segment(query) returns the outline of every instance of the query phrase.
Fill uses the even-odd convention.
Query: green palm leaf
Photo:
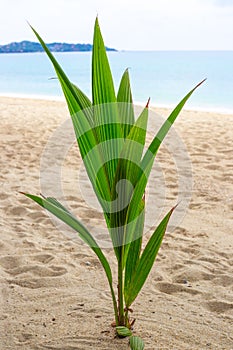
[[[164,123],[152,141],[140,164],[140,171],[132,198],[128,209],[127,218],[127,223],[129,223],[133,220],[138,216],[139,208],[139,204],[144,193],[153,164],[156,154],[163,140],[167,134],[180,112],[187,101],[192,94],[205,80],[204,80],[188,93],[176,107]]]
[[[113,243],[117,257],[119,257],[122,251],[122,247],[130,241],[129,232],[129,227],[125,227],[126,216],[128,205],[133,192],[143,151],[145,142],[148,117],[148,108],[145,108],[132,127],[130,132],[125,140],[122,150],[120,154],[112,188],[111,198],[112,200],[111,205],[110,224],[111,230],[110,230]],[[127,259],[125,255],[124,260]]]
[[[94,32],[93,46],[92,61],[92,88],[93,104],[95,105],[109,103],[115,103],[116,101],[115,91],[114,87],[113,80],[109,64],[103,39],[99,25],[98,18],[96,18]]]
[[[124,293],[126,305],[129,308],[137,296],[144,284],[153,265],[164,236],[168,222],[175,207],[168,212],[168,213],[160,223],[154,232],[147,244],[138,262],[133,275],[131,278],[130,284],[127,284],[125,287]]]
[[[77,95],[77,90],[67,77],[66,75],[57,61],[46,45],[43,40],[37,32],[32,26],[30,26],[39,41],[49,58],[54,67],[55,70],[62,87],[64,95],[65,95],[68,107],[70,111],[70,114],[74,114],[83,109],[82,106],[82,98],[83,97],[78,94]]]
[[[105,271],[109,284],[112,295],[113,300],[114,308],[117,308],[117,304],[112,283],[112,274],[110,266],[107,260],[102,251],[93,237],[88,230],[84,227],[82,223],[77,220],[64,206],[55,199],[50,197],[46,198],[42,198],[37,196],[21,192],[23,194],[27,197],[33,200],[41,206],[53,214],[73,229],[78,232],[81,239],[94,251],[103,267]]]
[[[124,290],[125,295],[127,295],[127,292],[130,288],[131,283],[137,267],[140,257],[142,242],[143,232],[144,228],[145,212],[145,203],[144,199],[142,200],[141,201],[141,209],[139,214],[135,221],[134,225],[131,228],[132,232],[130,236],[131,240],[125,247],[125,257],[124,255],[125,262],[124,260],[125,267]],[[127,239],[129,239],[128,236]]]
[[[121,79],[121,80],[117,96],[118,108],[120,121],[122,126],[123,134],[124,138],[126,138],[129,133],[131,128],[134,124],[135,120],[134,113],[132,95],[128,69],[126,69]]]
[[[101,145],[104,164],[111,189],[113,181],[118,159],[123,143],[123,135],[118,113],[117,103],[112,76],[108,60],[104,43],[97,18],[96,19],[94,33],[93,47],[92,64],[92,91],[94,110],[93,108],[95,130],[98,141]]]
[[[96,139],[96,135],[93,126],[93,113],[90,100],[88,98],[78,87],[71,83],[55,58],[49,50],[44,42],[35,29],[31,27],[37,37],[52,63],[62,87],[69,109],[74,127],[75,132],[81,155],[83,159],[87,172],[92,184],[93,188],[102,207],[105,212],[109,212],[110,210],[109,205],[111,197],[110,193],[109,180],[106,174],[105,168],[101,166],[104,162],[100,147]]]
[[[80,90],[75,84],[72,84],[74,90],[76,94],[77,97],[78,95],[79,103],[79,104],[91,127],[95,126],[94,125],[93,118],[93,112],[92,103],[85,93]]]
[[[150,160],[155,157],[156,154],[162,142],[181,111],[187,101],[193,93],[206,79],[204,79],[204,80],[197,84],[181,101],[172,112],[160,129],[157,134],[152,141],[143,159],[141,164],[142,168],[142,171],[146,169],[148,164],[150,164]]]

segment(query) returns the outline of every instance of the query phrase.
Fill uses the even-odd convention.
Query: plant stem
[[[125,314],[125,326],[130,329],[130,326],[128,316],[128,310],[126,307]]]
[[[118,262],[118,313],[119,325],[121,326],[125,326],[124,307],[123,287],[123,262],[121,257]]]
[[[110,288],[112,297],[113,305],[114,309],[115,319],[116,326],[119,326],[118,314],[118,310],[117,303],[114,291],[111,284],[110,283]]]

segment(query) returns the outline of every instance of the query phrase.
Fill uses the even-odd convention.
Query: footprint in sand
[[[192,288],[191,287],[190,285],[184,286],[179,285],[166,282],[158,282],[155,287],[161,292],[163,293],[170,294],[181,293],[185,292],[193,295],[200,294],[200,292]]]
[[[54,258],[54,256],[50,254],[39,254],[37,255],[32,255],[31,258],[32,260],[40,262],[44,264],[46,264],[53,260]]]
[[[204,269],[200,269],[196,267],[188,266],[190,267],[184,268],[183,269],[183,270],[175,274],[173,281],[180,284],[184,283],[187,281],[192,282],[190,283],[196,282],[213,280],[215,275],[208,272],[207,273]]]
[[[7,282],[11,285],[17,285],[24,288],[34,289],[43,288],[54,288],[58,286],[61,286],[65,284],[64,280],[60,277],[56,277],[56,281],[52,278],[51,277],[47,277],[41,278],[42,277],[36,278],[30,278],[26,277],[28,278],[22,278],[8,279]]]
[[[23,217],[26,216],[27,212],[27,209],[24,207],[17,206],[10,208],[7,210],[8,214],[19,217]]]
[[[18,256],[4,256],[0,258],[0,266],[2,266],[5,272],[15,279],[8,280],[8,283],[12,284],[16,284],[23,287],[30,288],[36,288],[52,286],[54,285],[54,277],[58,278],[66,274],[67,270],[65,267],[56,265],[50,265],[49,263],[54,259],[54,255],[40,253],[42,254],[30,255],[24,257]]]
[[[17,268],[22,262],[22,258],[19,256],[4,256],[0,258],[0,266],[1,266],[6,270]]]
[[[220,286],[227,287],[233,285],[233,277],[230,275],[222,274],[224,275],[217,276],[214,280],[215,284]]]
[[[207,309],[213,312],[219,313],[223,313],[232,309],[233,309],[233,303],[229,303],[221,301],[211,301],[205,304],[205,305]]]
[[[51,266],[47,267],[34,265],[27,266],[29,265],[22,265],[22,266],[11,269],[6,269],[5,271],[9,274],[13,276],[17,276],[25,273],[29,273],[35,276],[46,277],[51,277],[65,275],[63,274],[67,273],[67,269],[59,266]]]

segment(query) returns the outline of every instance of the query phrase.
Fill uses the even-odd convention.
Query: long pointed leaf
[[[80,100],[80,96],[77,95],[75,89],[73,85],[67,77],[63,70],[57,61],[54,56],[50,51],[43,40],[37,32],[32,26],[30,26],[49,58],[54,67],[55,70],[62,87],[64,94],[66,98],[69,109],[71,114],[75,114],[76,113],[82,109],[82,104]]]
[[[93,117],[93,111],[92,104],[89,98],[74,84],[72,84],[74,90],[79,100],[79,104],[89,123],[92,128],[94,126]]]
[[[141,162],[140,169],[141,169],[139,177],[129,206],[127,215],[128,217],[127,222],[129,223],[137,217],[139,209],[139,204],[144,193],[153,164],[156,154],[163,140],[182,109],[186,102],[192,94],[205,80],[201,82],[185,96],[172,112],[168,118],[164,123],[152,141],[150,145]]]
[[[96,19],[94,33],[92,63],[92,91],[94,110],[94,120],[95,130],[98,141],[101,145],[106,171],[111,188],[117,164],[117,160],[119,156],[123,142],[123,135],[118,114],[117,102],[116,99],[112,76],[104,43],[97,18]]]
[[[80,114],[79,118],[71,116],[77,140],[82,158],[87,172],[93,187],[93,188],[102,207],[105,212],[110,212],[109,204],[111,199],[111,194],[109,180],[105,170],[102,151],[101,146],[96,143],[95,135],[92,128],[91,128],[83,114]]]
[[[41,198],[41,197],[25,193],[21,193],[23,194],[36,202],[41,206],[56,216],[77,232],[78,232],[83,241],[89,245],[94,251],[98,253],[98,257],[102,257],[103,254],[99,247],[97,243],[92,236],[88,231],[83,225],[82,223],[77,220],[78,219],[73,216],[73,214],[69,212],[66,208],[55,199],[50,197],[48,198]]]
[[[124,143],[122,150],[120,154],[112,188],[111,199],[112,198],[110,219],[111,233],[113,244],[118,257],[122,249],[120,248],[126,244],[126,240],[125,235],[127,235],[127,241],[129,232],[126,232],[125,222],[127,210],[134,187],[137,176],[145,142],[148,117],[148,108],[145,108],[134,124]],[[126,260],[125,256],[124,260]]]
[[[62,87],[69,109],[74,127],[75,132],[81,155],[84,161],[85,166],[95,192],[104,211],[109,212],[108,203],[110,200],[110,192],[109,181],[105,171],[104,167],[99,165],[104,163],[101,153],[100,147],[97,147],[98,142],[97,142],[95,133],[93,127],[93,113],[90,100],[88,98],[80,89],[70,82],[66,75],[53,55],[47,47],[43,40],[33,27],[31,27],[41,44],[52,63]]]
[[[159,147],[176,119],[182,109],[187,101],[193,93],[206,79],[202,81],[193,88],[181,101],[172,112],[160,129],[157,134],[152,141],[142,161],[142,169],[146,169],[147,163],[150,163],[150,159],[154,157],[158,151]]]
[[[126,138],[129,133],[131,128],[134,124],[135,120],[134,113],[132,95],[128,69],[126,69],[121,79],[121,80],[117,96],[118,107],[119,113],[119,118],[122,126],[123,134],[124,138]]]
[[[160,223],[154,232],[147,244],[140,258],[131,281],[130,285],[125,290],[125,298],[126,306],[129,307],[133,302],[137,296],[144,284],[153,265],[164,236],[168,222],[170,218],[172,213],[175,208],[172,208]]]
[[[116,99],[114,87],[113,80],[104,43],[103,39],[98,22],[98,18],[96,18],[94,32],[93,46],[92,67],[92,86],[93,104],[95,105],[109,103],[115,103]]]
[[[122,150],[120,154],[119,161],[114,181],[115,185],[120,179],[127,179],[133,186],[136,184],[137,170],[141,160],[146,138],[146,134],[148,118],[148,106],[146,106],[132,127],[124,143]]]
[[[127,291],[129,290],[131,282],[137,268],[140,256],[141,250],[142,241],[144,225],[145,215],[145,203],[144,198],[141,202],[141,211],[139,215],[136,220],[135,226],[133,227],[133,231],[131,235],[131,239],[132,241],[125,246],[125,248],[124,255],[125,253],[124,259],[126,260],[125,265],[125,276],[124,291],[127,296]]]
[[[23,194],[27,197],[33,200],[41,206],[50,212],[61,220],[69,226],[79,233],[80,238],[94,251],[103,267],[107,277],[109,284],[113,300],[114,308],[117,308],[116,304],[117,305],[112,283],[112,274],[110,266],[107,260],[102,251],[93,237],[88,230],[84,227],[82,223],[75,218],[72,213],[71,213],[60,203],[56,199],[52,198],[43,198],[33,195],[21,192]]]

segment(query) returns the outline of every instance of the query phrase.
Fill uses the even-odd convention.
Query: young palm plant
[[[115,324],[119,336],[131,336],[132,321],[129,316],[129,312],[133,303],[141,290],[153,265],[174,208],[169,211],[152,234],[144,249],[142,251],[142,241],[145,213],[145,191],[148,179],[159,147],[187,100],[201,83],[188,93],[172,112],[153,139],[146,151],[145,148],[146,132],[148,117],[148,102],[139,117],[135,119],[128,69],[123,74],[117,95],[115,91],[112,76],[104,44],[97,18],[94,29],[94,35],[92,61],[92,101],[76,86],[70,81],[35,29],[32,29],[46,52],[53,65],[62,88],[72,120],[80,152],[88,175],[103,212],[118,266],[118,278],[116,286],[113,281],[111,268],[102,250],[93,236],[83,224],[56,199],[49,197],[41,197],[25,193],[24,194],[53,214],[76,231],[84,242],[94,251],[102,265],[108,281],[111,293],[115,317]],[[130,341],[132,348],[144,349],[141,340],[137,337],[132,337]]]

